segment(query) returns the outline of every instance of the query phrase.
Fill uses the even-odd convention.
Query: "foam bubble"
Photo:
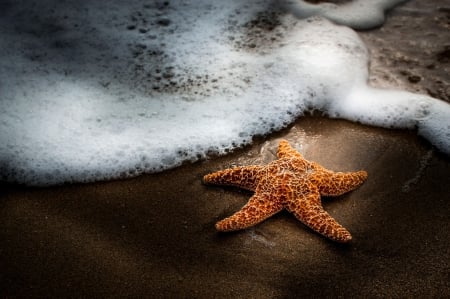
[[[63,6],[53,9],[60,2],[42,1],[39,6],[22,11],[17,7],[2,21],[0,66],[5,70],[0,75],[0,167],[3,180],[34,185],[47,185],[68,182],[82,182],[135,176],[144,173],[157,172],[206,157],[210,153],[223,154],[241,145],[250,143],[253,136],[266,134],[284,127],[307,111],[318,109],[329,115],[378,126],[402,128],[418,128],[419,133],[445,152],[450,154],[450,104],[426,96],[400,91],[376,89],[367,86],[368,51],[354,31],[317,17],[299,21],[290,15],[268,9],[271,1],[260,1],[251,6],[240,1],[199,1],[188,5],[184,1],[158,2],[143,5],[138,1],[112,1],[107,8],[93,1],[80,1],[73,7]],[[34,26],[26,26],[29,16],[39,16]]]
[[[380,26],[384,23],[386,11],[401,3],[408,1],[406,0],[375,0],[371,1],[361,0],[355,0],[339,5],[332,3],[326,3],[313,4],[300,0],[285,0],[280,2],[280,4],[292,12],[296,16],[300,18],[305,18],[313,16],[322,16],[338,24],[345,25],[359,30],[370,29],[374,27]]]

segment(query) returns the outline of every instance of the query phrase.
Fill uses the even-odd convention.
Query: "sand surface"
[[[332,120],[316,115],[302,118],[281,132],[255,140],[255,144],[223,157],[218,157],[158,174],[127,180],[36,189],[5,185],[0,186],[0,298],[39,297],[66,298],[134,297],[151,298],[270,298],[329,297],[450,297],[450,205],[449,201],[450,171],[449,157],[441,154],[413,131],[392,130],[369,127],[340,120]],[[251,193],[234,189],[201,185],[201,177],[207,173],[237,165],[264,164],[273,160],[277,144],[281,138],[287,139],[308,158],[336,171],[367,170],[370,178],[358,189],[339,198],[323,198],[324,208],[353,234],[351,244],[341,245],[329,241],[307,228],[286,211],[250,229],[234,233],[216,233],[214,223],[238,210],[250,197]],[[427,93],[449,102],[450,95],[449,54],[450,4],[446,1],[429,1],[421,0],[408,3],[393,10],[382,28],[360,33],[373,55],[371,63],[371,84],[379,86],[389,86]]]

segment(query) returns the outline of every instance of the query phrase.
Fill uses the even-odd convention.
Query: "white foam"
[[[294,15],[300,18],[307,18],[313,16],[322,16],[336,23],[354,28],[359,30],[370,29],[374,27],[381,26],[385,20],[385,12],[395,6],[409,0],[374,0],[370,1],[364,0],[353,0],[339,5],[327,2],[315,4],[309,3],[302,0],[283,0],[279,4],[291,11]]]
[[[418,132],[444,152],[450,153],[450,105],[430,97],[406,92],[375,89],[367,86],[368,51],[354,31],[317,17],[300,21],[287,14],[267,12],[271,1],[260,1],[251,6],[239,1],[198,1],[189,5],[180,0],[167,4],[157,2],[144,6],[138,1],[113,1],[106,7],[91,1],[80,1],[73,7],[57,7],[58,17],[44,14],[59,2],[44,1],[35,9],[22,14],[13,10],[1,25],[0,67],[4,70],[0,74],[0,169],[4,180],[32,185],[45,185],[69,182],[85,182],[131,176],[160,171],[203,158],[210,152],[222,154],[241,145],[251,143],[252,136],[266,134],[285,126],[306,111],[317,109],[329,115],[378,126],[402,128],[418,128]],[[39,15],[37,24],[27,26],[26,18]]]

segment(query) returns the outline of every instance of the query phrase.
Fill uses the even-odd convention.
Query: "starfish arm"
[[[323,171],[318,171],[312,175],[310,179],[319,189],[320,194],[324,196],[338,196],[355,189],[361,185],[367,178],[368,175],[366,171],[350,172],[334,172],[326,170],[321,170]]]
[[[208,184],[234,186],[253,191],[255,190],[258,183],[258,174],[263,167],[264,166],[246,166],[242,167],[237,167],[220,171],[203,176],[203,183]]]
[[[294,200],[289,203],[288,208],[295,216],[299,220],[313,230],[334,241],[342,243],[348,242],[352,239],[351,234],[324,210],[320,202],[320,196],[318,192],[314,192],[307,195],[300,200]]]
[[[271,200],[267,197],[270,195],[260,195],[256,193],[243,208],[231,216],[220,221],[216,223],[216,229],[220,231],[234,231],[244,229],[252,226],[263,221],[264,220],[275,214],[283,209],[282,203],[278,201]]]
[[[283,141],[280,141],[277,153],[278,158],[293,158],[304,159],[302,155],[291,146],[286,140],[281,140]]]

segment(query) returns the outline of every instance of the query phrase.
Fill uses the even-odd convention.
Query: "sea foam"
[[[279,4],[292,12],[296,16],[300,18],[305,18],[313,16],[322,16],[338,24],[345,25],[359,30],[370,29],[374,27],[381,26],[385,20],[385,12],[395,6],[408,0],[375,0],[371,1],[363,0],[354,0],[346,2],[340,5],[328,2],[314,4],[301,0],[284,0],[279,2]]]
[[[161,171],[204,158],[210,153],[222,154],[252,141],[253,136],[266,134],[284,127],[308,111],[319,110],[330,117],[341,118],[376,126],[399,128],[418,128],[418,132],[445,153],[450,154],[450,105],[429,96],[394,90],[376,89],[367,85],[368,71],[368,50],[354,31],[319,17],[300,20],[272,6],[270,1],[257,1],[251,5],[237,1],[199,1],[192,4],[182,1],[141,3],[137,1],[110,1],[108,8],[91,1],[80,1],[69,6],[55,1],[44,1],[37,7],[20,9],[20,3],[9,10],[1,25],[0,73],[0,167],[2,180],[33,185],[49,185],[70,182],[85,182],[126,177]]]

